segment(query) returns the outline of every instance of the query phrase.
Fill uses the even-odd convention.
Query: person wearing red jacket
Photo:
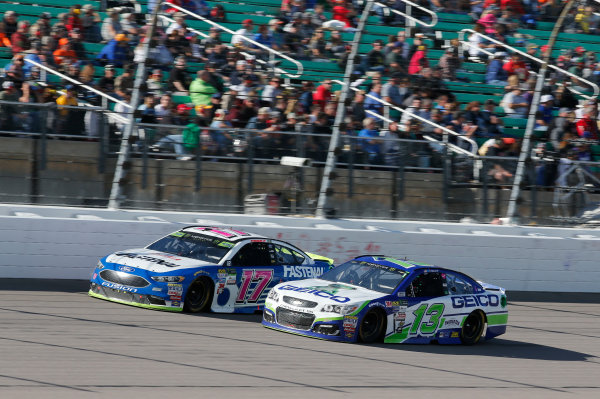
[[[351,28],[353,27],[352,23],[350,19],[352,17],[353,13],[352,9],[347,8],[344,0],[336,0],[332,9],[333,15],[333,19],[343,22],[345,24],[345,28]]]
[[[26,51],[30,48],[30,40],[28,34],[29,23],[26,21],[19,21],[17,27],[17,31],[11,35],[10,41],[12,44],[12,49],[13,55]]]
[[[576,127],[579,137],[596,141],[599,139],[598,132],[598,126],[595,117],[596,112],[592,109],[589,109],[584,112],[583,117],[576,122]]]
[[[520,81],[524,81],[528,79],[529,73],[526,63],[522,60],[521,56],[517,53],[513,53],[510,60],[503,65],[503,69],[507,72],[508,76],[512,75],[516,75],[519,77]]]
[[[324,109],[327,102],[329,102],[331,98],[331,91],[332,85],[331,80],[325,80],[321,85],[317,87],[316,91],[313,94],[313,104],[317,105]]]
[[[72,6],[69,11],[66,24],[65,23],[65,28],[66,28],[68,32],[70,32],[74,29],[78,28],[81,31],[83,31],[83,27],[82,22],[79,16],[81,11],[81,9],[76,7],[80,7],[78,6]]]
[[[499,7],[501,10],[505,10],[507,8],[511,8],[514,13],[518,15],[525,15],[525,10],[520,0],[485,0],[484,5],[484,10],[488,9],[489,7],[494,5]]]

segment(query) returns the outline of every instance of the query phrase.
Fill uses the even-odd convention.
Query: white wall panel
[[[331,257],[340,262],[361,254],[382,254],[411,259],[464,271],[476,278],[514,290],[581,292],[600,292],[600,230],[559,229],[513,226],[472,225],[441,223],[379,221],[322,220],[260,216],[154,212],[148,211],[108,211],[104,210],[0,205],[0,278],[42,278],[87,279],[99,258],[113,251],[143,246],[182,226],[194,224],[197,219],[207,219],[245,230],[289,241],[307,251]],[[146,217],[158,217],[168,222],[138,221]],[[76,218],[82,214],[91,215],[99,220]],[[337,226],[338,229],[323,228],[323,224]],[[28,214],[37,215],[33,217],[15,216]]]

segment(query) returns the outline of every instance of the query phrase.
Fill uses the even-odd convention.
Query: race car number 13
[[[413,312],[415,318],[410,331],[411,334],[417,334],[419,331],[424,334],[430,334],[436,331],[440,322],[440,316],[443,314],[445,306],[441,303],[437,303],[429,306],[428,304],[423,304]],[[424,321],[425,316],[429,317],[429,321]]]
[[[265,288],[266,288],[271,281],[273,276],[273,270],[266,270],[246,269],[242,271],[241,283],[236,302],[247,302],[252,303],[257,302]]]

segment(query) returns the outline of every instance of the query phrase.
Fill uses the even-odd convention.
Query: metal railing
[[[458,32],[458,38],[461,45],[465,45],[468,47],[475,47],[472,44],[464,40],[466,33],[476,34],[489,41],[505,48],[510,51],[517,53],[538,63],[543,64],[543,60],[521,51],[514,47],[501,42],[493,38],[470,29],[464,29]],[[552,64],[548,64],[548,67],[560,72],[568,76],[573,77],[593,88],[594,94],[591,96],[576,92],[579,94],[588,99],[597,97],[600,93],[600,87],[596,84]],[[462,58],[463,51],[459,51],[460,54]],[[483,49],[476,48],[480,51]],[[575,91],[572,87],[571,90]]]
[[[473,156],[477,154],[478,146],[476,142],[447,128],[404,109],[398,107],[386,101],[366,93],[365,96],[371,99],[376,101],[385,106],[393,109],[409,116],[434,127],[443,130],[445,134],[450,134],[465,141],[469,143],[473,149],[472,153],[469,154]],[[383,120],[391,121],[390,119],[376,113],[373,113],[378,117]],[[355,87],[351,86],[350,89],[356,92],[360,92],[361,90]],[[334,82],[343,85],[343,82],[336,80],[331,80]],[[444,134],[444,146],[447,142],[447,138]],[[433,138],[430,139],[440,142]]]
[[[286,71],[278,67],[269,64],[269,62],[260,59],[255,57],[251,54],[241,51],[243,52],[239,52],[247,59],[252,59],[253,57],[256,62],[268,68],[272,69],[276,72],[280,74],[284,74],[290,76]],[[210,36],[204,33],[198,30],[190,27],[185,27],[186,30],[202,37],[207,38]],[[175,20],[171,18],[164,15],[159,15],[159,18],[164,21],[171,23],[175,23]]]
[[[386,141],[398,142],[383,163],[369,163],[361,143],[371,138],[341,135],[343,147],[336,172],[337,178],[348,183],[336,185],[334,203],[340,217],[399,218],[438,220],[457,220],[466,215],[484,222],[503,216],[507,203],[507,190],[500,190],[510,185],[511,177],[500,182],[495,175],[498,164],[513,174],[517,159],[513,157],[477,157],[483,164],[480,180],[474,182],[469,169],[473,165],[468,156],[453,159],[451,174],[442,175],[438,166],[422,167],[419,151],[428,147],[428,141],[381,137],[381,149],[385,155]],[[299,171],[291,166],[280,165],[280,157],[260,155],[261,147],[251,142],[240,152],[218,154],[201,147],[191,151],[189,161],[175,160],[176,154],[168,148],[156,154],[148,150],[150,138],[133,140],[131,164],[125,184],[127,196],[123,207],[174,210],[243,212],[243,199],[246,195],[260,193],[291,192],[297,178],[303,189],[297,201],[299,212],[310,214],[314,209],[326,146],[320,147],[320,159]],[[4,131],[0,143],[0,197],[5,202],[103,206],[108,200],[104,177],[92,173],[94,165],[116,155],[119,137],[108,131],[101,118],[96,121],[99,136],[90,142],[90,131],[78,136],[58,133],[49,124],[45,133],[24,132],[20,130]],[[556,183],[554,178],[540,182],[535,176],[543,164],[564,165],[564,160],[533,158],[528,166],[519,213],[523,219],[546,225],[566,223],[581,212],[584,206],[598,200],[599,180],[595,178],[600,162],[575,162],[580,168],[561,167],[558,177],[568,175],[579,180],[565,179]],[[287,135],[295,137],[296,143],[274,149],[282,154],[310,157],[304,144],[307,140],[322,139],[326,145],[328,136],[300,132],[272,132],[272,137]],[[59,116],[60,109],[54,104],[4,103],[0,106],[11,105],[22,106],[22,115],[34,106]],[[143,129],[166,130],[158,133],[175,134],[186,127],[173,125],[140,124]],[[229,133],[236,132],[245,137],[256,137],[261,131],[242,129],[218,129]],[[31,188],[10,184],[16,179],[30,182]],[[28,160],[38,169],[36,174],[22,163]],[[442,189],[445,179],[453,180],[446,194]],[[449,155],[436,154],[438,165]],[[104,113],[101,109],[78,108],[90,112]],[[460,200],[451,206],[443,205],[453,198]],[[108,139],[107,153],[99,149]],[[47,173],[39,173],[45,163],[47,157]],[[106,163],[106,173],[111,175],[110,163]],[[463,187],[468,187],[470,195],[466,196]],[[287,204],[282,213],[290,213]],[[77,111],[76,107],[60,107]],[[364,207],[365,201],[373,206]],[[55,137],[63,140],[50,140]]]
[[[422,25],[426,27],[432,27],[436,25],[438,21],[438,17],[436,13],[419,5],[412,2],[408,0],[400,0],[403,2],[412,7],[414,7],[432,16],[432,22],[430,23],[425,22],[411,16],[411,15],[407,14],[395,9],[389,5],[378,2],[374,2],[374,4],[384,8],[386,8],[395,13],[409,19],[414,22]]]
[[[295,74],[288,72],[282,72],[292,78],[298,78],[303,75],[304,69],[302,63],[282,53],[271,48],[246,37],[239,35],[241,39],[250,43],[272,54],[276,55],[289,61],[296,65],[297,69],[297,73]],[[202,21],[224,31],[234,35],[236,34],[236,32],[217,23],[199,15],[177,5],[169,3],[169,8],[174,8],[186,14]]]

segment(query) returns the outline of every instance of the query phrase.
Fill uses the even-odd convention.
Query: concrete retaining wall
[[[99,258],[113,251],[143,246],[167,233],[189,224],[205,224],[235,226],[241,229],[283,239],[309,251],[332,257],[339,263],[361,254],[382,254],[418,260],[463,271],[478,279],[503,286],[511,291],[600,292],[600,231],[594,230],[542,228],[464,224],[376,221],[326,220],[243,215],[204,214],[131,211],[111,211],[99,209],[0,205],[0,278],[38,278],[87,279]]]

